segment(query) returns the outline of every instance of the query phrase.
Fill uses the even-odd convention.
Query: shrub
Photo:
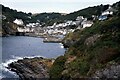
[[[66,62],[66,58],[63,56],[61,56],[57,58],[53,64],[53,65],[50,70],[50,77],[53,78],[60,78],[62,76],[61,73],[64,69],[64,63]]]
[[[90,66],[89,62],[83,59],[78,59],[70,63],[69,68],[71,68],[72,71],[70,72],[74,72],[75,75],[75,73],[79,72],[80,74],[80,75],[84,76],[85,74],[86,76],[90,68]],[[77,71],[78,72],[76,72],[76,71]]]

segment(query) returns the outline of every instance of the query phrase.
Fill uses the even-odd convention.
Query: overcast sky
[[[16,10],[25,12],[30,13],[28,12],[35,13],[50,12],[56,12],[65,13],[69,13],[80,10],[81,9],[91,6],[94,6],[102,4],[112,4],[116,2],[120,1],[120,0],[0,0],[0,3],[7,7],[9,7],[13,9],[17,9]]]

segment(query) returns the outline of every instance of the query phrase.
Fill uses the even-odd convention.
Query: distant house
[[[30,23],[25,25],[28,27],[38,27],[42,26],[38,23]]]
[[[114,15],[112,14],[117,11],[114,9],[113,9],[110,5],[109,8],[102,13],[101,15]]]
[[[105,15],[101,15],[99,18],[99,20],[106,20],[107,18],[107,16]]]
[[[93,23],[92,21],[83,21],[81,24],[82,28],[91,27]]]
[[[17,28],[18,32],[33,32],[34,29],[32,29],[29,27],[19,27]]]
[[[74,21],[75,25],[78,26],[79,26],[82,21]]]
[[[80,24],[84,19],[84,17],[83,16],[79,16],[77,17],[75,22],[78,27]]]
[[[114,9],[113,9],[110,5],[109,8],[103,12],[102,13],[99,17],[99,20],[106,20],[107,19],[109,15],[114,15],[112,14],[117,11]]]
[[[14,21],[12,21],[18,25],[23,25],[24,24],[22,20],[23,19],[17,19]]]
[[[82,21],[84,19],[83,16],[78,16],[76,19],[76,21]]]
[[[26,29],[19,27],[17,28],[18,32],[24,32],[24,30]]]

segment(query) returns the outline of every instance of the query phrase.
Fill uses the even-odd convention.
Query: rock
[[[94,78],[115,78],[120,79],[120,65],[112,65],[110,66],[100,70],[96,71],[94,75]]]
[[[63,41],[62,41],[64,48],[68,48],[76,42],[77,41],[67,39]]]
[[[94,44],[98,39],[98,38],[102,36],[98,34],[96,34],[90,37],[85,40],[84,44],[88,46],[94,45]]]
[[[34,58],[30,58],[32,59],[26,58],[22,59],[24,60],[19,60],[16,62],[12,62],[14,63],[9,64],[9,69],[15,72],[19,75],[22,80],[25,80],[27,77],[27,80],[31,80],[35,79],[39,78],[37,79],[42,78],[49,78],[48,68],[47,64],[48,60],[50,64],[50,60],[52,64],[52,60],[48,59],[46,59],[39,57],[41,58],[36,57]]]

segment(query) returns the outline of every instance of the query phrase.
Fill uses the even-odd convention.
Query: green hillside
[[[61,56],[56,59],[51,69],[50,70],[50,74],[51,78],[57,78],[68,79],[68,80],[71,78],[86,78],[90,77],[93,78],[96,72],[96,71],[100,70],[102,71],[97,74],[102,76],[101,78],[107,78],[107,75],[111,75],[111,77],[115,77],[113,75],[116,68],[113,69],[115,70],[110,69],[112,73],[107,73],[107,71],[106,72],[107,74],[103,75],[104,69],[109,70],[109,68],[113,65],[115,66],[120,65],[120,15],[119,17],[120,9],[119,3],[116,4],[112,5],[117,7],[115,8],[118,9],[118,12],[112,17],[107,20],[103,21],[96,21],[93,25],[92,27],[86,28],[82,30],[76,30],[75,32],[71,33],[68,34],[63,41],[64,44],[69,45],[66,47],[69,47],[64,56]],[[120,77],[119,74],[116,74],[117,77]],[[67,44],[65,43],[68,42]]]
[[[60,23],[58,22],[63,22],[63,15],[60,13],[39,13],[41,14],[33,15],[32,17],[32,21],[35,22],[39,20],[41,22],[45,23],[47,25],[53,25],[55,22]]]
[[[31,15],[31,13],[27,13],[29,14],[23,12],[19,12],[16,10],[11,9],[8,7],[3,6],[3,5],[0,5],[1,6],[2,6],[2,14],[5,16],[6,16],[6,20],[3,20],[4,23],[4,21],[8,22],[12,22],[17,18],[18,19],[22,19],[23,20],[25,24],[29,22],[30,20],[30,18],[29,18]]]
[[[69,14],[65,16],[65,19],[72,20],[76,19],[77,16],[83,16],[87,18],[91,18],[93,14],[94,15],[99,16],[101,13],[102,12],[108,8],[110,6],[108,5],[98,5],[100,6],[89,7],[75,12]]]

